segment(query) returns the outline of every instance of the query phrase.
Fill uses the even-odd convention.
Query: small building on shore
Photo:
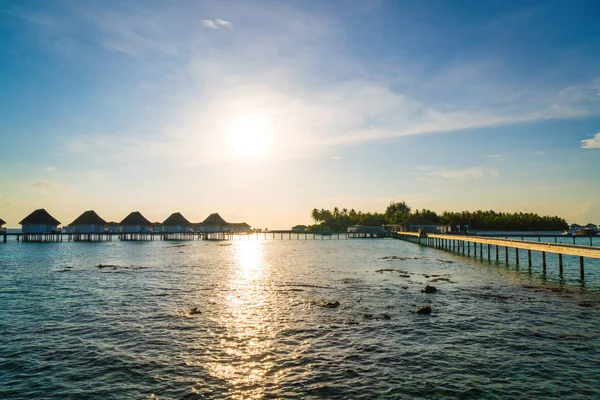
[[[76,233],[93,233],[97,234],[104,233],[106,225],[106,221],[99,216],[95,211],[89,210],[82,214],[69,225],[71,232]]]
[[[139,211],[135,211],[130,213],[126,218],[122,220],[120,224],[122,233],[145,233],[149,232],[149,228],[152,223],[144,217]]]
[[[223,232],[227,231],[228,223],[217,213],[213,213],[208,216],[202,223],[200,229],[201,232],[210,233],[219,232]]]
[[[294,226],[290,229],[294,232],[306,232],[307,226],[305,225],[295,225],[297,226]]]
[[[162,224],[162,232],[167,233],[185,233],[190,231],[191,223],[179,212],[175,212],[168,217]]]
[[[240,223],[228,223],[227,229],[229,232],[236,233],[251,233],[252,229],[250,225],[244,222]]]
[[[368,219],[364,219],[360,221],[357,225],[347,227],[347,232],[352,233],[384,233],[385,231],[384,221],[382,221],[372,218]]]
[[[19,223],[22,227],[22,233],[53,233],[58,231],[58,226],[61,223],[53,217],[44,209],[37,209],[30,214],[26,217]]]
[[[434,233],[438,232],[438,225],[430,220],[422,218],[418,218],[414,217],[416,218],[411,218],[405,221],[401,225],[401,231],[406,232],[418,232],[422,229],[427,233]]]

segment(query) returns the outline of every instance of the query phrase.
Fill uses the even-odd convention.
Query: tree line
[[[399,225],[412,218],[426,219],[438,225],[450,225],[453,229],[459,225],[462,231],[468,229],[475,230],[537,231],[557,231],[567,229],[568,225],[564,218],[556,216],[543,216],[533,213],[526,213],[518,212],[514,213],[498,212],[491,210],[463,211],[459,212],[445,211],[440,214],[428,209],[414,210],[404,201],[391,203],[384,212],[364,212],[351,209],[335,207],[331,210],[313,208],[310,215],[315,223],[307,228],[311,231],[345,231],[347,227],[359,224],[364,225]]]

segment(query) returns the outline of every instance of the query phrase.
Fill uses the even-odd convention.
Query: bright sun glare
[[[259,158],[266,155],[269,149],[270,141],[270,127],[267,119],[261,116],[255,115],[240,117],[234,121],[230,129],[229,136],[230,146],[237,157],[252,158]]]

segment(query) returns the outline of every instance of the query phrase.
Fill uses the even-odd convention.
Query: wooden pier
[[[419,244],[469,256],[484,258],[484,254],[488,261],[494,260],[499,261],[501,252],[504,252],[504,260],[508,265],[509,259],[509,249],[514,249],[516,266],[520,265],[519,249],[527,252],[527,264],[531,269],[532,263],[532,251],[540,252],[542,257],[542,270],[545,275],[547,269],[546,254],[549,253],[558,255],[558,266],[559,276],[563,276],[564,268],[563,255],[579,257],[580,278],[583,282],[585,276],[584,259],[589,258],[600,259],[600,247],[587,246],[553,243],[545,243],[538,241],[515,240],[498,238],[459,235],[437,234],[431,234],[421,235],[415,232],[399,232],[397,238]]]

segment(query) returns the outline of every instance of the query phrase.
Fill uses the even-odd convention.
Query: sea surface
[[[586,283],[578,281],[578,258],[565,257],[565,278],[557,277],[557,261],[548,256],[548,275],[543,275],[536,255],[531,270],[522,254],[520,268],[500,262],[480,260],[392,239],[332,240],[263,240],[155,242],[51,243],[0,243],[0,399],[258,399],[262,398],[393,399],[416,398],[456,399],[489,399],[600,398],[600,262],[586,260]],[[433,309],[430,315],[415,314],[416,308],[427,305]],[[425,285],[434,285],[439,291],[431,294],[420,293]]]

